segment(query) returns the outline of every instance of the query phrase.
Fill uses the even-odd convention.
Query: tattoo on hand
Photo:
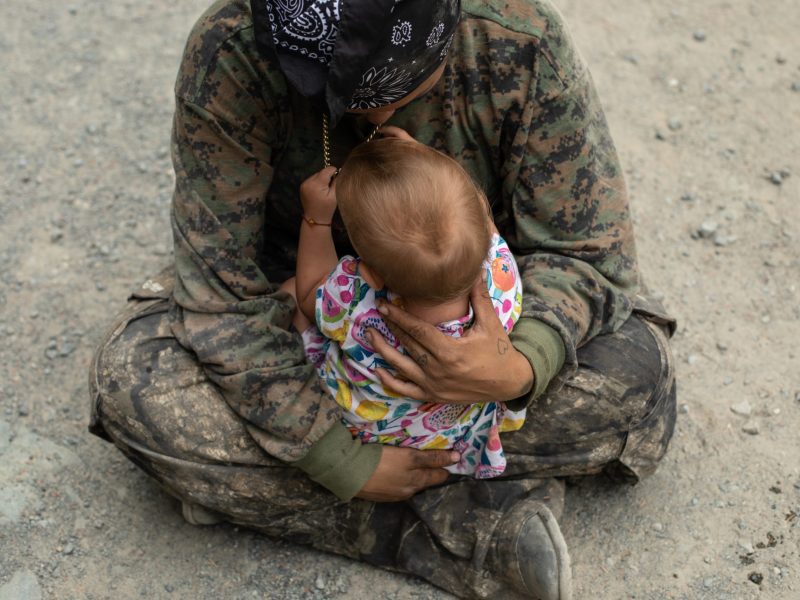
[[[419,366],[423,368],[427,365],[428,360],[428,356],[427,354],[423,354],[418,357],[416,362],[417,362]]]
[[[504,355],[508,350],[509,346],[507,342],[500,338],[498,338],[497,345],[497,350],[500,355]]]

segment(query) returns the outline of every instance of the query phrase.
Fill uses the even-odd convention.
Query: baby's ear
[[[362,277],[369,285],[373,290],[380,290],[385,286],[385,282],[383,278],[371,268],[362,260],[359,266],[359,272]]]

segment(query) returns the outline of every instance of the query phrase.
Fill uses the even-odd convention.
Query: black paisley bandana
[[[382,107],[400,100],[417,88],[437,69],[446,57],[460,14],[460,0],[251,0],[258,49],[272,56],[277,54],[282,70],[292,85],[303,95],[324,104],[333,126],[345,111],[357,109],[366,110]]]

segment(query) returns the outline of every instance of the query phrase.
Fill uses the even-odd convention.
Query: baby
[[[416,141],[399,129],[394,136],[360,145],[350,154],[334,184],[330,167],[309,178],[300,189],[304,213],[298,249],[296,288],[298,304],[294,324],[302,334],[308,358],[316,366],[321,380],[343,408],[345,425],[363,441],[424,449],[454,449],[461,454],[461,462],[448,468],[450,472],[488,479],[504,472],[506,462],[498,433],[521,428],[526,412],[508,410],[503,403],[465,404],[426,403],[404,397],[383,386],[375,371],[378,367],[394,372],[368,342],[366,332],[370,328],[380,333],[393,347],[401,348],[377,310],[378,299],[397,304],[416,317],[434,325],[445,334],[460,338],[473,322],[468,293],[484,272],[495,311],[508,332],[521,314],[521,284],[515,260],[491,221],[485,197],[456,161]],[[337,205],[358,257],[337,258],[329,227]]]

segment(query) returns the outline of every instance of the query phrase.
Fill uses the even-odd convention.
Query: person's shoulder
[[[544,0],[463,0],[462,5],[462,13],[465,17],[475,19],[482,19],[496,24],[510,31],[537,39],[542,38],[553,26],[557,26],[560,21],[560,16],[556,9],[548,2]]]
[[[529,47],[534,49],[536,55],[545,60],[547,67],[540,75],[556,79],[561,86],[566,86],[573,80],[583,74],[583,63],[574,45],[569,29],[557,8],[548,0],[463,0],[462,5],[462,15],[474,28],[490,27],[494,30],[489,39],[499,43],[498,33],[501,29],[504,37],[515,44],[518,52],[520,48]]]
[[[191,31],[186,43],[175,87],[176,97],[195,102],[209,88],[217,88],[222,78],[244,77],[254,73],[259,75],[259,84],[268,83],[266,75],[279,72],[273,66],[271,61],[260,55],[256,45],[250,3],[245,0],[218,0],[199,17]]]

